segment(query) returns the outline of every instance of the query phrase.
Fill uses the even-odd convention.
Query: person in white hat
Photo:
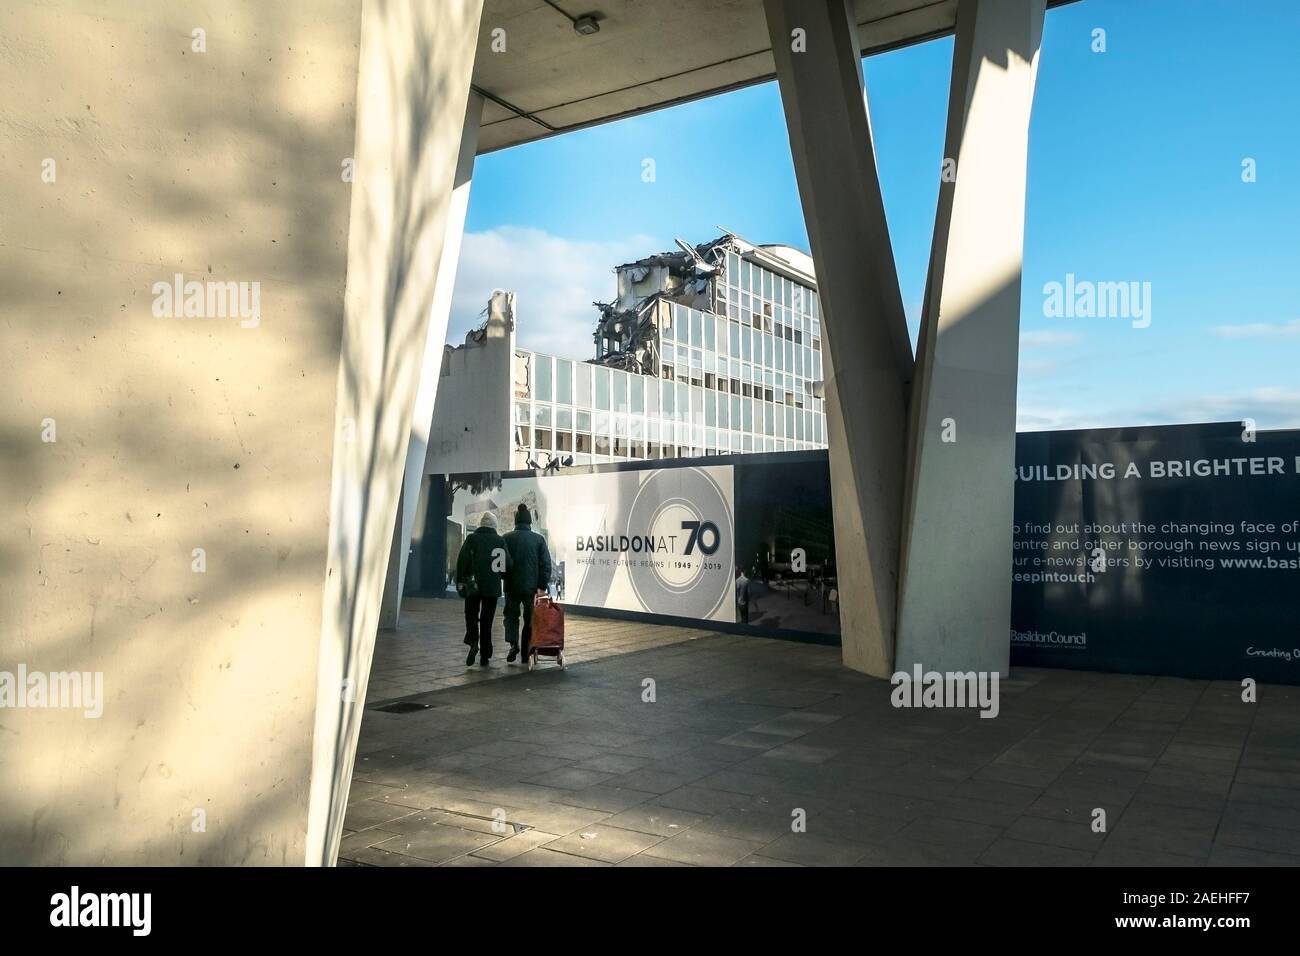
[[[502,578],[510,569],[510,558],[503,538],[497,533],[495,516],[488,510],[483,514],[477,529],[466,538],[458,556],[456,574],[456,590],[465,602],[466,632],[464,642],[469,648],[466,665],[472,665],[477,655],[481,667],[486,667],[492,655],[492,626],[498,601],[502,593]]]

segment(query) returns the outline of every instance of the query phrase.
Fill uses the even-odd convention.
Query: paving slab
[[[699,832],[692,829],[669,838],[645,851],[645,855],[686,863],[697,866],[730,866],[760,849],[764,844],[758,841],[752,841]]]
[[[550,842],[546,846],[551,849],[610,863],[617,863],[661,843],[666,838],[633,830],[623,829],[601,822]]]
[[[464,669],[459,603],[435,601],[403,608],[403,627],[378,643],[339,859],[359,866],[806,865],[916,866],[955,865],[1035,866],[1300,865],[1300,692],[1265,686],[1258,705],[1245,705],[1232,683],[1021,668],[1003,680],[999,718],[985,721],[972,711],[900,710],[890,706],[890,684],[842,668],[837,648],[569,615],[574,664],[532,673],[497,659],[485,669]],[[386,688],[423,707],[403,713],[384,712]],[[639,699],[645,675],[658,681],[654,705]],[[1090,825],[1096,807],[1107,810],[1107,833],[1093,833]],[[794,809],[804,810],[807,832],[791,832]]]

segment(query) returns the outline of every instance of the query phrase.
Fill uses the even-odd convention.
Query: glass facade
[[[544,466],[552,455],[573,456],[575,464],[751,452],[798,450],[826,447],[819,305],[816,290],[765,268],[731,251],[713,284],[713,313],[670,302],[662,302],[659,325],[660,376],[639,375],[603,366],[519,350],[516,360],[527,365],[528,395],[516,397],[515,438],[517,465],[523,467],[527,457]]]

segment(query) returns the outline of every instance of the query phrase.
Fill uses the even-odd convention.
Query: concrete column
[[[353,186],[342,350],[338,372],[337,436],[334,447],[328,560],[322,622],[306,860],[310,866],[335,862],[357,742],[412,425],[449,231],[449,224],[467,115],[482,0],[443,0],[434,2],[368,2],[363,6],[356,122],[356,179]]]
[[[393,538],[390,547],[381,600],[379,623],[379,630],[397,630],[402,588],[401,581],[402,551],[401,530],[406,523],[405,516],[408,510],[405,501],[405,489],[407,482],[404,476],[401,492],[398,497]]]
[[[0,597],[0,672],[82,675],[102,684],[92,700],[0,708],[0,862],[18,865],[301,865],[305,854],[335,421],[354,149],[361,0],[283,4],[252,0],[175,0],[106,4],[62,0],[37,4],[0,3],[0,152]]]
[[[462,130],[454,186],[448,213],[441,260],[438,265],[428,331],[407,450],[402,496],[393,544],[395,555],[385,580],[380,627],[389,630],[398,628],[401,598],[404,592],[410,547],[422,480],[442,363],[448,322],[470,192],[475,153],[484,100],[478,93],[470,92]]]
[[[955,177],[941,186],[912,394],[896,666],[904,671],[919,663],[927,669],[1006,671],[1009,659],[1017,362],[1028,131],[1044,13],[1044,0],[959,0],[945,154],[955,165]]]
[[[765,12],[821,298],[829,446],[844,665],[881,677],[892,672],[905,438],[905,390],[911,374],[912,356],[878,179],[852,6],[844,0],[765,0]]]

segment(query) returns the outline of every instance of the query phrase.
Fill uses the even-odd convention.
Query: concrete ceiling
[[[771,79],[775,73],[761,0],[518,0],[485,0],[473,86],[487,98],[479,135],[479,153],[487,152]],[[951,33],[954,25],[957,0],[852,0],[864,56]],[[599,33],[580,37],[571,19],[589,14],[600,20]],[[493,52],[493,38],[504,39],[505,52]],[[1047,0],[1051,7],[1074,0]]]

